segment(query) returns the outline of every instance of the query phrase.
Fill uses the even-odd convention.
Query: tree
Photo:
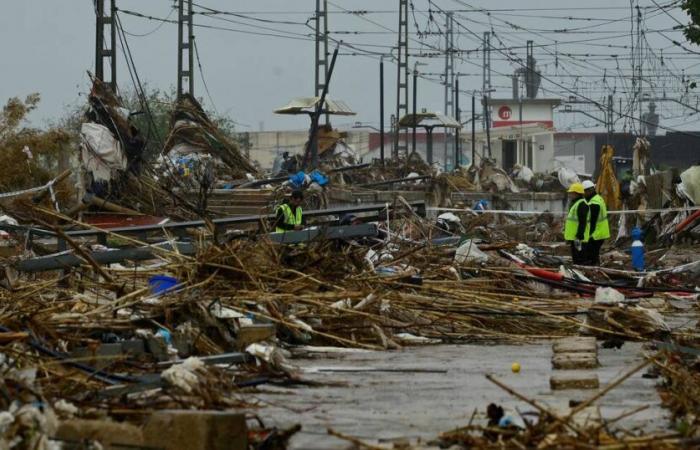
[[[691,23],[683,27],[683,32],[687,40],[697,45],[700,45],[700,0],[684,0],[680,7],[690,16]]]
[[[58,174],[61,163],[66,164],[71,148],[74,144],[74,136],[65,129],[54,127],[43,130],[23,125],[27,117],[40,103],[40,95],[35,93],[28,96],[23,100],[16,97],[8,100],[0,115],[0,191],[4,192],[21,190],[45,184]]]

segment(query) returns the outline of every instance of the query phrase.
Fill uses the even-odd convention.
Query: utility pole
[[[637,0],[636,12],[637,10],[637,55],[638,80],[637,89],[637,94],[639,113],[639,136],[644,135],[643,131],[646,128],[643,119],[643,90],[642,86],[643,80],[643,41],[644,43],[642,27],[642,13]]]
[[[398,123],[403,116],[408,114],[409,99],[408,82],[409,75],[408,70],[408,0],[399,0],[399,17],[397,63],[396,123]],[[400,128],[397,124],[394,142],[394,158],[397,159],[403,155],[407,156],[408,140],[408,132],[404,133],[404,141],[403,146],[399,140]]]
[[[483,112],[483,126],[487,131],[489,127],[489,118],[486,110],[488,102],[486,101],[490,98],[491,88],[491,46],[490,41],[491,33],[487,31],[483,35],[483,50],[482,79],[482,95],[484,99],[483,104],[484,109]]]
[[[525,76],[525,85],[526,97],[532,99],[536,98],[537,94],[537,88],[535,81],[535,63],[533,47],[534,47],[534,43],[532,40],[528,40],[526,43],[527,54],[526,59],[527,62]]]
[[[178,71],[177,92],[178,98],[186,93],[194,96],[194,53],[193,9],[192,0],[178,0]],[[186,51],[187,67],[185,70],[185,59],[184,54]],[[187,4],[187,9],[185,9],[185,1]],[[187,91],[185,91],[185,85],[187,85]]]
[[[328,27],[327,0],[316,0],[316,16],[315,39],[315,96],[319,97],[324,89],[328,71]],[[329,115],[325,114],[325,121],[327,125],[329,122]]]
[[[413,115],[412,138],[412,152],[415,153],[416,151],[416,139],[417,117],[417,78],[418,74],[417,67],[418,63],[416,62],[413,73]],[[430,157],[427,164],[433,164]]]
[[[96,0],[96,37],[95,70],[95,77],[101,81],[109,85],[116,95],[117,82],[116,59],[116,0],[110,0],[109,15],[105,15],[106,11],[106,0]],[[104,65],[104,59],[109,59],[111,71],[109,80],[105,80]],[[106,36],[105,29],[109,25],[110,46],[106,48]]]
[[[453,24],[453,12],[447,12],[446,15],[445,42],[445,61],[444,84],[444,113],[448,116],[454,117],[453,99],[454,69],[454,47]]]
[[[459,105],[459,97],[460,93],[459,88],[459,75],[458,73],[455,79],[454,101],[455,117],[456,121],[461,124],[461,113]],[[460,164],[461,157],[460,138],[460,130],[458,127],[455,131],[455,139],[454,146],[455,144],[454,162],[454,170],[457,170]]]
[[[607,112],[606,116],[607,122],[607,145],[612,145],[612,139],[614,131],[613,105],[613,96],[608,94],[607,103]]]
[[[311,168],[314,169],[318,168],[318,129],[320,117],[326,104],[326,98],[330,81],[334,68],[336,60],[338,54],[339,46],[337,46],[332,55],[328,71],[320,98],[315,107],[315,111],[311,115],[311,123],[309,141],[309,147],[305,156],[303,167],[305,170],[309,162],[311,163]]]
[[[384,116],[384,66],[383,55],[380,59],[380,72],[379,70],[380,82],[379,94],[380,100],[380,153],[381,163],[383,167],[385,163],[385,147]]]
[[[454,94],[453,90],[454,80],[454,46],[453,23],[453,12],[446,12],[445,39],[445,64],[444,83],[445,87],[444,94],[444,114],[451,117],[455,117],[453,98]],[[449,157],[448,152],[448,133],[446,128],[444,134],[445,167],[447,165]]]
[[[489,158],[492,158],[490,132],[490,127],[489,108],[489,101],[488,103],[489,97],[486,95],[484,95],[483,98],[484,114],[488,117],[486,117],[485,121],[487,125],[485,130],[486,132],[487,146]]]
[[[476,105],[475,96],[472,92],[471,105],[472,105],[471,118],[471,166],[473,167],[475,166],[476,144],[475,139],[476,135],[475,131],[476,111],[475,113]]]

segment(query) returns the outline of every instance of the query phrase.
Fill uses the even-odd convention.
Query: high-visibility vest
[[[564,230],[564,237],[566,241],[572,241],[577,239],[577,233],[579,224],[578,211],[579,206],[586,203],[584,199],[579,199],[570,208],[567,216],[565,225]],[[590,225],[587,221],[586,225],[583,242],[587,242],[589,238],[589,233]]]
[[[278,210],[280,209],[283,211],[284,223],[288,225],[294,226],[302,224],[302,210],[301,206],[296,208],[296,214],[293,213],[291,208],[288,203],[283,203],[278,206]],[[286,230],[280,227],[276,227],[276,232],[284,232],[288,230]]]
[[[610,231],[606,204],[603,198],[598,194],[597,194],[588,201],[589,205],[595,204],[599,206],[600,210],[597,221],[596,226],[591,238],[595,240],[602,240],[610,238]]]

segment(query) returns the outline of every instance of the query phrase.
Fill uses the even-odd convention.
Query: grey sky
[[[629,0],[593,0],[583,3],[578,0],[432,0],[414,0],[415,20],[422,31],[438,32],[444,25],[444,17],[436,9],[458,10],[455,43],[462,50],[478,49],[477,37],[492,26],[496,34],[491,44],[500,48],[524,47],[527,39],[535,40],[535,56],[547,80],[543,80],[544,96],[568,96],[571,89],[599,101],[607,89],[616,86],[616,110],[618,98],[623,99],[623,110],[630,90],[630,80],[617,77],[630,74],[630,49],[619,47],[631,45]],[[306,128],[306,118],[273,115],[272,110],[294,97],[313,95],[313,51],[312,30],[302,24],[312,17],[315,0],[195,0],[197,4],[220,10],[243,12],[247,15],[290,24],[268,23],[233,16],[195,17],[195,23],[231,29],[195,28],[203,71],[216,108],[246,126],[239,129],[257,131],[261,122],[266,130]],[[40,91],[43,101],[32,119],[35,125],[60,117],[68,106],[82,103],[88,86],[86,71],[94,66],[94,13],[92,0],[5,0],[0,22],[3,66],[0,100]],[[645,24],[650,49],[644,57],[645,91],[656,97],[683,95],[680,76],[684,68],[688,75],[700,74],[700,56],[686,53],[671,42],[674,38],[690,48],[678,31],[670,30],[677,23],[662,11],[657,11],[652,0],[639,0],[640,7],[654,7],[646,11]],[[361,45],[363,49],[384,52],[396,45],[396,36],[385,29],[397,30],[398,0],[331,0],[329,24],[333,38]],[[151,88],[168,89],[176,83],[176,27],[122,13],[120,17],[126,32],[147,36],[128,36],[139,74]],[[356,120],[378,124],[378,58],[340,55],[332,82],[331,96],[345,101],[359,114],[354,118],[336,120],[335,125],[346,125]],[[163,18],[176,19],[172,0],[118,0],[118,8]],[[462,91],[481,90],[481,52],[472,52],[458,57],[456,71],[470,75],[461,78]],[[663,125],[685,129],[700,129],[691,111],[671,102],[659,104]],[[435,111],[443,111],[443,89],[437,75],[427,76],[437,81],[419,80],[419,106]],[[499,97],[510,96],[510,80],[501,74],[509,74],[519,66],[494,50],[493,81]],[[422,39],[412,33],[410,53],[428,53],[444,47],[443,37],[435,33]],[[582,115],[558,114],[558,128],[590,129],[596,127],[596,122]],[[386,60],[387,116],[395,111],[396,65]],[[443,57],[421,59],[429,64],[419,70],[436,75],[444,70]],[[118,62],[120,86],[132,86],[121,53]],[[196,94],[211,108],[200,77],[196,76]],[[256,35],[251,33],[280,34],[279,29],[298,39]],[[685,16],[677,7],[669,13],[685,23]],[[524,58],[525,48],[503,51]],[[475,7],[511,11],[468,12]],[[370,11],[366,14],[344,14],[341,9]],[[467,93],[461,99],[463,111],[470,109]],[[696,95],[684,96],[683,101],[696,106]],[[409,16],[410,31],[415,31],[413,14]],[[360,31],[364,34],[337,34],[341,31]],[[656,0],[666,6],[670,0]],[[586,10],[565,9],[584,6]],[[429,8],[435,11],[430,22]],[[533,8],[560,8],[546,11]],[[608,85],[603,90],[603,74]],[[341,47],[341,53],[352,51]]]

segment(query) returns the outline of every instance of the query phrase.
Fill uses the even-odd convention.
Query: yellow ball
[[[521,368],[520,364],[517,362],[513,362],[511,366],[511,369],[513,373],[519,373]]]

